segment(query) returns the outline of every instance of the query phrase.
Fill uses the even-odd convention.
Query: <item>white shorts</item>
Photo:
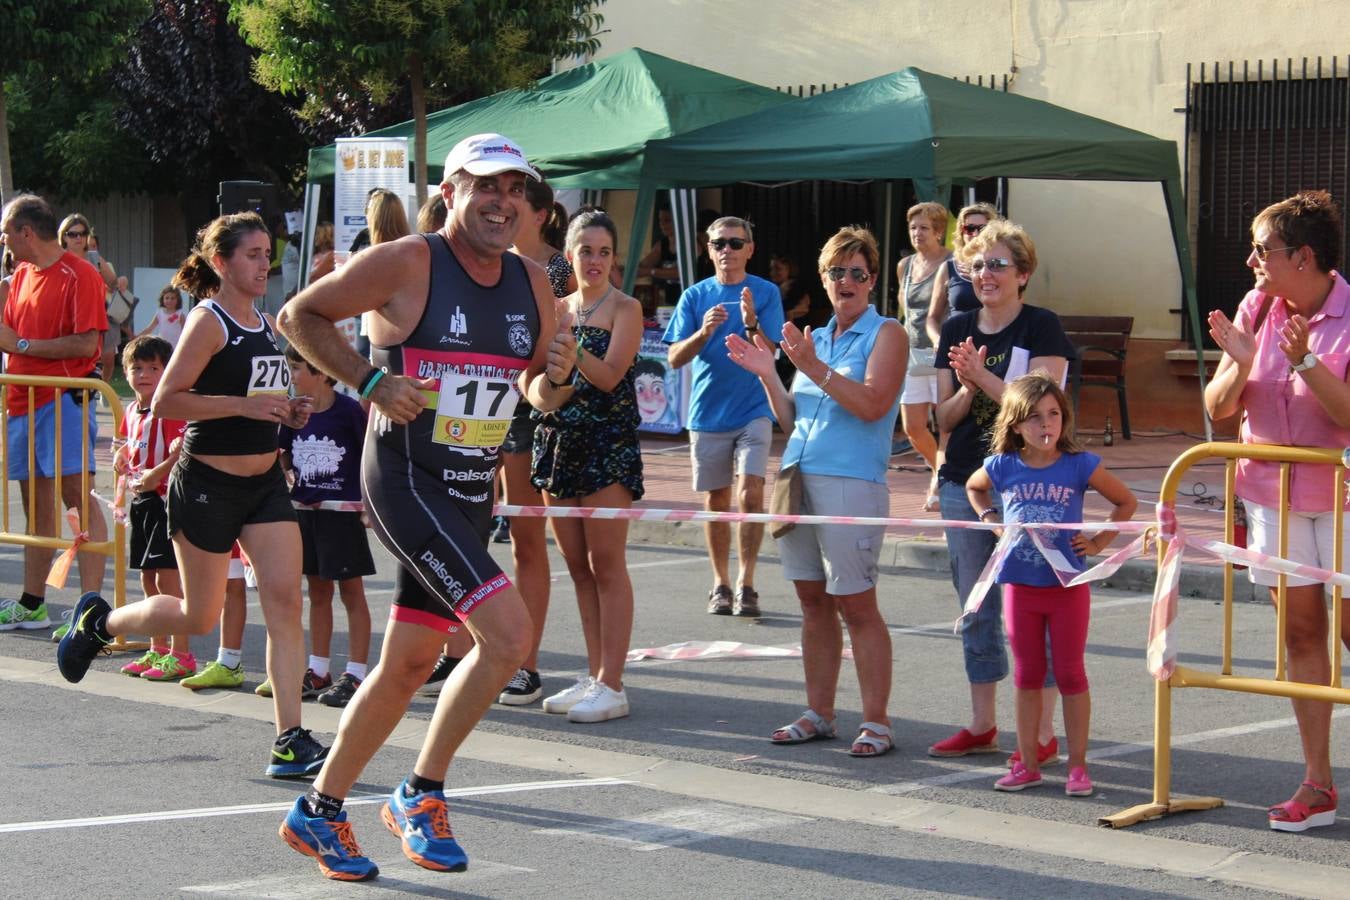
[[[737,430],[718,432],[690,431],[690,445],[693,474],[693,490],[700,492],[708,492],[731,486],[735,475],[751,475],[763,479],[766,475],[773,432],[773,425],[768,417],[758,417]]]
[[[1304,513],[1290,511],[1288,517],[1288,560],[1329,570],[1333,570],[1333,533],[1336,512]],[[1260,506],[1244,500],[1248,522],[1248,548],[1272,556],[1278,555],[1279,541],[1279,512],[1276,508]],[[1278,572],[1248,568],[1249,579],[1255,584],[1273,586],[1277,584]],[[1350,571],[1350,522],[1346,522],[1342,536],[1342,571]],[[1291,587],[1318,584],[1315,580],[1289,575],[1286,582]]]
[[[777,540],[784,577],[791,581],[825,581],[827,593],[836,596],[846,596],[863,592],[876,586],[879,560],[885,532],[884,526],[828,525],[799,525]],[[889,493],[886,485],[860,479],[836,476],[803,474],[801,512],[805,514],[871,517],[886,517],[889,513]]]
[[[927,403],[936,404],[938,400],[938,389],[937,374],[928,375],[916,374],[906,376],[903,385],[900,401],[902,405]]]

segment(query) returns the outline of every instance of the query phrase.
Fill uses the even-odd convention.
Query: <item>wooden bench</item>
[[[1077,416],[1080,388],[1085,387],[1103,387],[1116,390],[1118,398],[1122,436],[1127,440],[1131,439],[1126,392],[1125,366],[1126,352],[1133,325],[1133,316],[1061,316],[1060,320],[1067,336],[1077,349],[1077,357],[1070,363],[1069,384],[1074,411]]]

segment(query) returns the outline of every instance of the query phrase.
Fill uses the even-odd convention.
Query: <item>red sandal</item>
[[[1289,832],[1302,832],[1314,827],[1328,826],[1335,823],[1338,800],[1338,795],[1335,786],[1323,786],[1306,779],[1301,785],[1328,797],[1328,802],[1311,806],[1292,799],[1282,804],[1268,808],[1268,821],[1271,829]]]

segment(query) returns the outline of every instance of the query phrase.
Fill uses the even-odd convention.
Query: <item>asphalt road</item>
[[[1096,827],[1096,818],[1149,799],[1152,779],[1152,684],[1142,661],[1149,597],[1115,590],[1096,593],[1088,660],[1094,703],[1091,770],[1098,791],[1086,799],[1062,794],[1063,765],[1046,769],[1047,785],[1015,795],[994,792],[1003,757],[931,760],[924,749],[962,723],[969,706],[952,622],[958,609],[949,581],[929,573],[893,569],[884,575],[880,600],[894,637],[893,721],[898,749],[882,759],[851,759],[846,739],[783,748],[768,744],[767,735],[804,708],[800,659],[779,657],[633,662],[626,677],[633,716],[600,725],[576,725],[533,708],[494,707],[451,768],[452,822],[471,859],[469,872],[442,876],[408,863],[377,820],[378,803],[411,768],[433,701],[418,699],[349,802],[358,840],[384,871],[370,886],[335,886],[276,838],[276,825],[299,788],[261,775],[272,732],[270,703],[244,691],[199,693],[117,676],[119,661],[101,660],[78,687],[59,679],[45,632],[0,634],[0,714],[4,727],[0,835],[8,861],[4,893],[11,896],[332,896],[338,891],[496,897],[765,896],[793,893],[857,896],[1345,896],[1346,824],[1297,836],[1268,831],[1263,807],[1289,797],[1301,777],[1297,736],[1285,700],[1208,691],[1176,693],[1173,793],[1221,795],[1226,806],[1115,831]],[[775,561],[764,562],[758,579],[765,616],[755,621],[706,616],[707,568],[701,552],[634,546],[628,554],[637,596],[634,648],[657,648],[683,641],[724,641],[786,649],[798,641],[799,613]],[[570,583],[555,557],[554,599],[541,664],[547,692],[561,689],[584,668],[584,651]],[[1221,608],[1208,599],[1187,599],[1181,608],[1183,663],[1213,667]],[[1236,654],[1242,672],[1268,671],[1274,621],[1266,608],[1251,603],[1238,608]],[[838,702],[840,735],[854,735],[860,716],[856,680],[846,659]],[[262,679],[263,633],[253,594],[244,654],[250,688]],[[388,557],[380,553],[380,572],[367,586],[377,631],[382,633],[392,586]],[[18,550],[0,547],[0,590],[16,591],[21,571]],[[305,723],[327,742],[338,711],[307,704]],[[1011,684],[1000,689],[1002,745],[1013,749]],[[214,635],[193,645],[202,661],[214,656]],[[333,661],[340,667],[345,645],[338,634]]]

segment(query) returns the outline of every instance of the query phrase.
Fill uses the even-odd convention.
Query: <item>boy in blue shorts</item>
[[[312,652],[304,686],[304,694],[332,707],[345,707],[366,676],[371,633],[371,621],[362,578],[376,573],[365,528],[359,476],[367,415],[357,401],[334,390],[336,382],[312,366],[292,347],[285,350],[296,392],[313,398],[313,411],[306,425],[297,431],[283,425],[279,437],[283,468],[289,473],[293,506],[297,509],[304,550],[303,570],[308,587]],[[333,629],[332,603],[335,583],[349,622],[348,661],[345,672],[335,679],[330,674],[329,656]]]

